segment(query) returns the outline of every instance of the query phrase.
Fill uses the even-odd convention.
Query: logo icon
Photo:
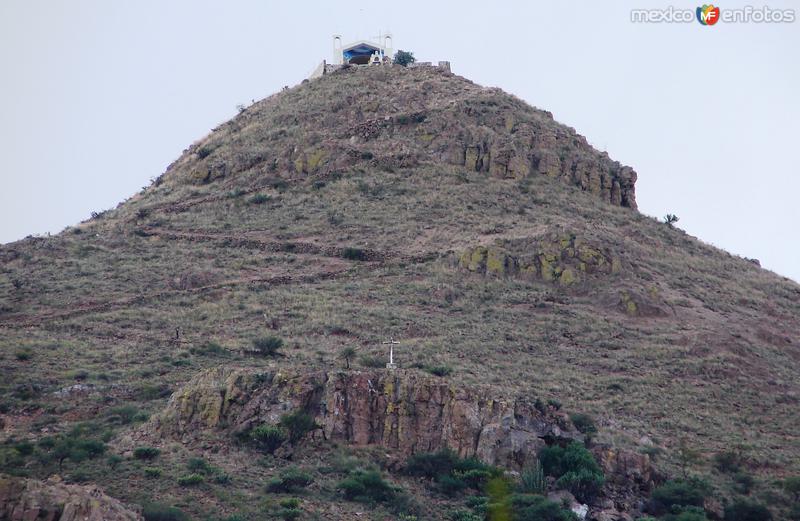
[[[715,7],[711,4],[705,4],[696,8],[696,16],[699,23],[705,26],[706,25],[710,26],[715,24],[719,21],[720,15],[720,11],[719,7]]]

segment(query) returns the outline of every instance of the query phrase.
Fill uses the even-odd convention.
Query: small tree
[[[351,347],[347,347],[343,349],[340,354],[340,357],[345,360],[346,369],[350,370],[352,359],[356,357],[357,352],[355,348]]]
[[[668,214],[664,216],[664,223],[668,225],[670,228],[674,227],[674,224],[678,222],[680,218],[676,215],[672,214]]]
[[[393,58],[393,62],[397,64],[402,66],[406,66],[410,64],[415,62],[416,60],[412,52],[402,51],[404,50],[398,50],[395,54]]]

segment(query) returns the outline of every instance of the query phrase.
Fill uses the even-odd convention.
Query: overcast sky
[[[88,217],[91,212],[113,207],[158,176],[187,146],[236,113],[236,107],[302,81],[331,50],[331,34],[340,33],[346,42],[392,31],[396,48],[411,50],[421,60],[451,60],[453,71],[483,85],[500,87],[541,108],[586,136],[590,143],[638,171],[637,196],[641,212],[651,215],[678,214],[680,227],[703,240],[739,255],[760,259],[764,267],[800,281],[800,182],[798,178],[800,117],[800,22],[776,24],[631,23],[631,9],[668,7],[695,9],[698,3],[638,0],[607,2],[406,1],[402,2],[124,0],[2,0],[0,7],[0,243],[33,234],[55,232]],[[789,2],[750,3],[749,6],[800,9]],[[725,1],[723,11],[748,4]]]

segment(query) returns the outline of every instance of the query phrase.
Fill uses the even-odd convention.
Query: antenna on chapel
[[[342,42],[341,35],[336,34],[332,36],[333,40],[333,64],[342,64]]]

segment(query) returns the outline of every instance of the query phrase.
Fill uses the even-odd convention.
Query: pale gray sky
[[[396,47],[412,51],[421,60],[451,60],[453,71],[483,85],[502,87],[574,127],[594,145],[638,171],[637,195],[641,212],[659,217],[669,212],[680,216],[679,226],[702,239],[737,254],[760,259],[763,266],[800,281],[798,145],[800,127],[800,24],[723,24],[705,28],[697,23],[632,24],[630,9],[674,7],[694,9],[699,3],[634,0],[609,2],[459,1],[356,2],[144,0],[73,0],[69,1],[3,0],[0,6],[0,243],[33,234],[58,231],[89,216],[89,212],[112,207],[147,184],[191,143],[236,113],[236,105],[258,99],[302,80],[324,58],[331,58],[331,34],[340,33],[346,42],[392,31]],[[772,1],[748,5],[800,9],[800,3]],[[749,4],[725,1],[722,10]]]

